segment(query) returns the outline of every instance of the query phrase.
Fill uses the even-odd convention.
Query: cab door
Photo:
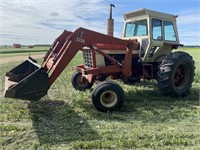
[[[163,24],[161,19],[152,18],[151,21],[151,41],[152,41],[150,46],[149,48],[149,52],[147,56],[147,59],[149,59],[153,61],[154,61],[155,58],[158,52],[160,52],[161,48],[162,50],[163,44]]]

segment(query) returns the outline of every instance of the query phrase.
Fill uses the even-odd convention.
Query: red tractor
[[[41,66],[37,64],[35,60],[30,58],[18,66],[6,73],[5,90],[5,97],[25,99],[38,100],[48,93],[47,91],[74,57],[78,51],[82,51],[84,64],[73,67],[74,73],[71,80],[72,84],[75,89],[83,91],[92,87],[95,82],[97,84],[92,93],[92,101],[96,109],[100,111],[110,111],[119,110],[125,101],[123,89],[116,83],[106,79],[109,77],[114,80],[120,80],[127,84],[133,84],[140,81],[140,79],[157,80],[158,86],[162,94],[174,96],[183,96],[187,94],[192,84],[194,76],[194,62],[191,56],[187,53],[178,51],[172,52],[173,49],[177,49],[180,45],[176,23],[176,16],[145,9],[140,10],[124,14],[125,23],[122,39],[112,37],[113,33],[113,24],[114,22],[111,14],[108,23],[109,26],[108,31],[109,35],[103,34],[82,28],[79,28],[73,32],[65,31],[56,39],[45,56]]]

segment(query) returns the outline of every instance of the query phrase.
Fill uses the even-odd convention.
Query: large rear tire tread
[[[192,83],[194,79],[194,72],[195,68],[194,66],[194,62],[191,56],[187,53],[178,51],[178,52],[171,53],[171,54],[164,59],[159,67],[157,75],[157,78],[158,86],[162,94],[165,95],[180,97],[185,96],[189,93],[188,92],[192,85]],[[177,81],[180,80],[179,82]]]

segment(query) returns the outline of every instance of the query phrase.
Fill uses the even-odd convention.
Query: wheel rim
[[[117,102],[117,98],[118,100],[117,95],[115,92],[111,91],[106,91],[102,93],[100,97],[100,101],[103,106],[108,107],[113,107]]]
[[[188,71],[187,67],[183,64],[182,64],[178,66],[175,71],[174,78],[174,84],[176,88],[182,88],[186,82],[188,77]]]
[[[77,84],[80,86],[86,86],[88,84],[88,80],[81,75],[77,77]]]

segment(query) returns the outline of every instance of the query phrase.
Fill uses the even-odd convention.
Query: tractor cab
[[[135,11],[124,14],[125,25],[124,26],[123,39],[137,39],[137,40],[140,44],[140,51],[139,55],[140,59],[144,62],[156,62],[154,61],[160,62],[163,56],[168,55],[172,50],[172,49],[176,48],[182,44],[179,43],[178,30],[177,32],[176,20],[177,16],[163,13],[145,9]]]

